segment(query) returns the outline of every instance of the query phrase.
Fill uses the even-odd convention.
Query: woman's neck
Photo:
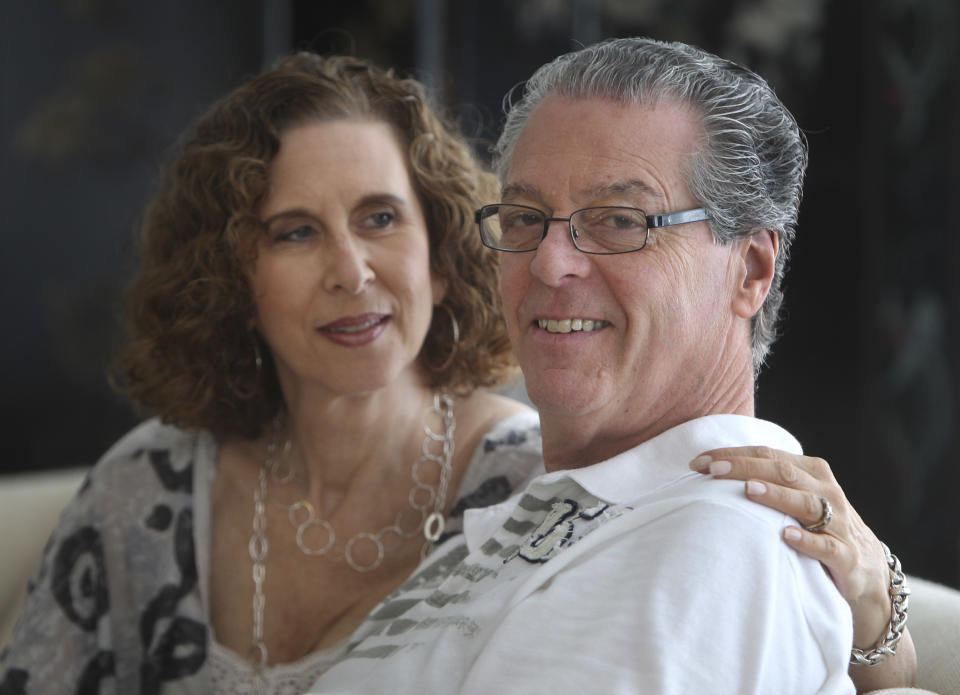
[[[327,511],[335,509],[341,500],[360,489],[397,485],[406,490],[410,477],[409,467],[422,446],[425,424],[436,430],[439,425],[427,416],[433,393],[423,384],[401,379],[387,388],[364,394],[335,395],[306,393],[302,390],[288,400],[288,411],[281,424],[280,439],[289,437],[291,462],[307,482],[301,494]]]

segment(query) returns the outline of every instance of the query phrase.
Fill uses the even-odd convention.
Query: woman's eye
[[[311,237],[315,231],[310,225],[302,225],[288,231],[281,231],[275,236],[275,240],[280,241],[288,241],[292,242],[303,241]]]
[[[379,229],[390,226],[396,218],[396,215],[391,211],[384,210],[376,212],[367,217],[365,226],[372,228]]]

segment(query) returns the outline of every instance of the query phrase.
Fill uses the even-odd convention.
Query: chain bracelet
[[[854,647],[851,651],[850,663],[863,666],[874,666],[883,661],[886,657],[895,655],[895,651],[906,625],[910,591],[906,584],[905,576],[902,571],[899,559],[891,553],[886,544],[881,543],[885,552],[890,575],[889,595],[891,600],[891,618],[887,632],[877,646],[868,651],[861,650]]]

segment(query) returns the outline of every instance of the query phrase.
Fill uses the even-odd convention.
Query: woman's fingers
[[[845,542],[831,533],[817,533],[795,526],[787,526],[782,533],[786,543],[796,550],[817,560],[826,566],[842,594],[847,596],[849,588],[845,579],[857,561],[857,553]],[[746,496],[755,502],[782,512],[807,526],[811,526],[819,521],[823,515],[823,506],[820,497],[816,494],[756,480],[750,480],[745,483]]]
[[[782,512],[796,519],[806,526],[812,526],[820,521],[824,514],[824,507],[818,494],[786,487],[759,480],[747,480],[745,486],[746,495],[753,500]]]
[[[849,546],[830,534],[820,534],[807,531],[801,528],[791,526],[784,529],[783,534],[784,541],[792,548],[822,563],[827,569],[841,594],[850,601],[853,597],[847,584],[847,578],[855,562],[855,557]]]
[[[828,465],[821,459],[793,454],[764,447],[737,447],[739,448],[717,449],[700,455],[690,463],[691,470],[724,478],[741,480],[758,479],[784,486],[801,489],[810,489],[819,482],[828,483],[835,482]]]

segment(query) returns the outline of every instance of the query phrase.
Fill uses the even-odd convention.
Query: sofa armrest
[[[48,472],[6,475],[0,476],[0,528],[5,529],[0,564],[0,646],[6,643],[20,614],[28,583],[38,566],[44,547],[64,508],[75,493],[87,472],[85,467]]]

